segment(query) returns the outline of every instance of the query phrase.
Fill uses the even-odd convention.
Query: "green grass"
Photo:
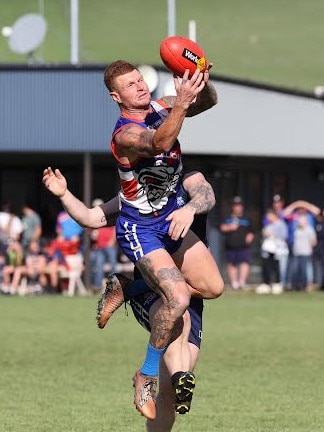
[[[132,374],[143,360],[147,335],[134,320],[131,313],[126,317],[123,310],[118,311],[106,330],[99,331],[94,322],[96,298],[76,298],[52,297],[16,298],[0,297],[0,336],[1,344],[0,367],[0,404],[1,432],[89,432],[93,431],[130,432],[144,430],[144,421],[133,406]],[[323,369],[324,347],[323,294],[316,293],[275,296],[260,296],[250,293],[227,293],[219,300],[206,302],[203,345],[197,371],[197,387],[191,413],[178,419],[173,431],[238,432],[315,432],[324,431],[323,395],[324,391]]]
[[[203,0],[176,0],[177,34],[187,36],[189,20],[196,19],[198,41],[204,48],[209,59],[215,63],[214,73],[304,89],[311,89],[317,85],[323,85],[324,57],[324,28],[323,24],[324,4],[323,0]],[[159,55],[159,43],[167,34],[167,1],[135,0],[106,1],[102,0],[79,0],[80,8],[80,60],[84,63],[108,63],[118,58],[124,58],[136,63],[162,64]],[[42,51],[44,62],[69,62],[69,8],[70,0],[43,0],[45,7],[45,16],[48,22],[48,32]],[[13,24],[16,19],[23,14],[38,11],[38,0],[0,0],[0,27]],[[26,61],[21,56],[11,53],[4,38],[0,36],[0,62],[17,62]]]

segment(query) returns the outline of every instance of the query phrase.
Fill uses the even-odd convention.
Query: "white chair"
[[[68,268],[61,269],[60,274],[61,279],[68,279],[68,286],[66,294],[72,298],[75,294],[77,288],[80,295],[89,295],[82,280],[82,275],[84,268],[84,262],[82,254],[74,254],[65,256],[65,258]]]

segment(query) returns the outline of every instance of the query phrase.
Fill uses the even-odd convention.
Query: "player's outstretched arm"
[[[209,71],[214,64],[210,63],[207,70],[204,72],[203,83],[205,83],[201,91],[197,94],[196,98],[190,105],[186,113],[186,117],[191,117],[201,113],[213,107],[218,102],[218,98],[216,90],[213,84],[209,80]],[[170,108],[173,108],[175,102],[176,96],[165,96],[161,98]]]
[[[140,126],[132,123],[124,126],[121,129],[114,137],[115,142],[122,153],[128,156],[129,152],[138,154],[145,157],[156,155],[170,150],[178,137],[184,120],[192,102],[205,86],[203,74],[198,69],[190,79],[189,76],[189,70],[186,70],[181,82],[177,77],[174,79],[177,96],[169,100],[169,103],[172,99],[172,109],[169,115],[157,130],[148,129],[144,129]]]
[[[60,171],[59,169],[53,170],[50,166],[43,171],[43,177],[42,181],[44,185],[52,194],[60,199],[63,206],[69,215],[82,226],[86,228],[99,228],[105,226],[114,224],[115,220],[108,220],[100,206],[89,209],[85,204],[72,194],[72,193],[68,188],[66,179]],[[106,204],[110,214],[115,214],[118,210],[118,197],[115,197]]]
[[[186,175],[183,181],[184,188],[188,194],[190,199],[182,208],[176,210],[169,215],[166,220],[171,222],[168,233],[173,240],[177,240],[181,237],[182,239],[187,234],[193,222],[195,215],[204,214],[211,210],[214,206],[216,201],[212,186],[206,180],[202,173],[198,172],[193,172]]]

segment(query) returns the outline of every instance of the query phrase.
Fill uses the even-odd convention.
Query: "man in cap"
[[[220,230],[224,234],[225,240],[225,247],[227,266],[227,271],[231,287],[237,290],[246,285],[250,269],[251,251],[251,244],[254,239],[254,235],[250,219],[245,216],[243,201],[240,196],[235,196],[232,201],[231,213],[223,219],[223,221],[220,226]]]

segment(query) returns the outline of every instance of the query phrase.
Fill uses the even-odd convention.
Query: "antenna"
[[[19,18],[13,25],[11,29],[11,33],[8,39],[9,48],[14,52],[20,54],[27,54],[29,62],[33,62],[33,55],[35,50],[40,47],[44,40],[47,30],[47,25],[46,21],[42,15],[36,14],[26,14]]]

